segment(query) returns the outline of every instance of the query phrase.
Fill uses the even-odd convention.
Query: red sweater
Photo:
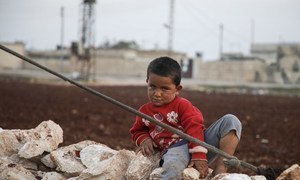
[[[152,103],[148,103],[142,106],[139,110],[143,113],[149,115],[157,120],[174,127],[193,137],[198,139],[204,142],[204,129],[203,118],[202,113],[187,100],[180,97],[176,97],[173,101],[166,105],[158,107],[153,105]],[[162,153],[166,151],[170,146],[182,140],[179,136],[160,127],[142,118],[137,116],[134,124],[130,131],[133,140],[135,141],[138,147],[145,139],[150,138],[155,142],[159,149]],[[207,149],[192,142],[188,144],[189,148],[189,152],[192,153],[192,160],[206,160]]]

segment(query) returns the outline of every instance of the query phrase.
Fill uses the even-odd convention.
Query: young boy
[[[226,152],[231,155],[234,153],[239,141],[241,133],[241,123],[234,115],[226,115],[217,121],[207,129],[204,128],[204,122],[202,113],[187,100],[179,96],[182,86],[180,85],[181,79],[181,69],[179,64],[171,58],[167,57],[160,57],[152,61],[149,65],[147,71],[147,82],[149,102],[140,107],[140,111],[162,122],[178,129],[189,135],[214,146]],[[160,150],[162,157],[162,164],[163,172],[160,179],[181,179],[182,171],[187,167],[195,167],[200,173],[200,178],[205,178],[208,174],[208,163],[212,165],[214,175],[226,172],[226,169],[223,163],[223,157],[217,156],[211,152],[207,152],[207,149],[195,143],[186,141],[177,135],[154,124],[140,117],[136,117],[136,121],[130,131],[132,138],[136,143],[143,155],[148,156],[152,155],[155,149]]]

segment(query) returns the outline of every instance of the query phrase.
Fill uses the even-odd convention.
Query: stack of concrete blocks
[[[19,179],[34,180],[38,179],[47,180],[62,180],[66,179],[73,180],[89,179],[98,180],[112,179],[117,180],[126,180],[124,179],[136,180],[157,179],[158,175],[162,172],[162,168],[158,167],[160,156],[158,153],[151,157],[146,157],[139,153],[123,149],[118,151],[110,148],[108,146],[92,141],[87,140],[71,145],[58,148],[58,145],[63,142],[63,132],[60,126],[50,120],[43,122],[34,129],[26,130],[4,130],[0,128],[0,179]],[[186,168],[183,173],[183,179],[188,180],[194,180],[199,179],[199,172],[192,168]],[[244,179],[254,179],[259,180],[266,179],[262,176],[254,176],[250,177],[243,174],[237,174],[234,176]],[[222,176],[217,176],[213,178],[211,175],[206,178],[215,180],[220,179],[226,179],[233,174],[222,174]]]

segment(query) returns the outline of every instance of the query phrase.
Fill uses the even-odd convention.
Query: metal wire
[[[191,136],[184,133],[173,127],[156,120],[153,118],[145,114],[140,112],[135,109],[116,100],[93,89],[86,86],[80,84],[66,77],[61,74],[54,71],[42,65],[41,65],[34,61],[8,48],[0,44],[0,49],[1,49],[25,61],[46,71],[76,86],[109,102],[122,108],[123,109],[143,118],[150,121],[151,122],[178,135],[182,138],[195,143],[204,147],[211,151],[228,159],[232,162],[232,164],[240,164],[240,165],[253,171],[256,173],[258,172],[258,168],[253,165],[246,162],[244,162],[240,160],[236,157],[228,154],[213,146],[199,140]]]

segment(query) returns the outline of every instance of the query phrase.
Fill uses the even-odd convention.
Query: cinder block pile
[[[157,179],[157,174],[161,173],[162,169],[158,167],[159,158],[159,154],[149,157],[145,157],[138,153],[124,149],[118,151],[110,148],[103,144],[88,140],[67,146],[57,148],[63,141],[63,131],[59,125],[50,120],[43,122],[34,129],[24,130],[12,130],[0,129],[0,179],[19,179],[34,180],[38,179],[47,180],[60,180],[65,179],[76,180],[83,179],[104,180],[108,179],[121,180],[130,179],[128,180]],[[210,176],[206,179],[231,179],[234,177],[240,179],[254,179],[259,180],[266,179],[262,176],[254,176],[250,177],[244,174],[223,174],[213,178]],[[186,168],[183,173],[183,179],[188,180],[196,180],[199,176],[199,172],[192,168]],[[298,165],[295,169],[300,169]],[[279,179],[284,180],[284,178]]]

